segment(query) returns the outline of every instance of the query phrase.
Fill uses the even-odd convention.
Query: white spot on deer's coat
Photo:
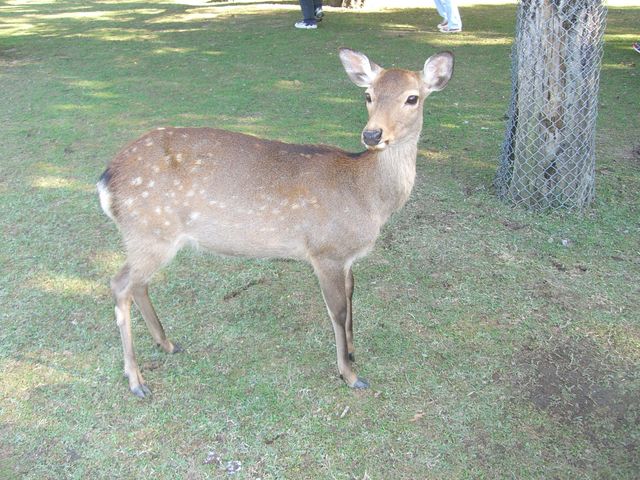
[[[126,205],[124,206],[130,207],[132,206],[134,199],[132,198],[127,198],[124,203]]]
[[[291,209],[294,210],[296,210],[300,208],[300,205],[296,203],[295,203],[291,205]]]
[[[164,224],[165,226],[169,226],[172,224],[168,221],[165,221]]]
[[[161,206],[160,208],[159,206],[154,208],[154,212],[159,215],[163,212],[162,211]]]
[[[152,139],[151,138],[147,138],[145,142],[145,145],[148,147],[153,146],[154,143]]]
[[[131,185],[136,186],[142,185],[143,181],[141,177],[137,177],[131,180]]]
[[[145,191],[141,193],[141,195],[143,198],[147,198],[149,196],[149,192],[147,191]]]
[[[195,194],[196,193],[192,190],[189,190],[186,194],[187,197],[193,197]]]
[[[158,173],[160,172],[160,168],[156,165],[155,164],[152,168],[152,170],[155,172],[153,173]]]
[[[154,180],[150,180],[148,183],[148,188],[153,188],[155,184],[155,181]],[[156,166],[155,168],[157,168]]]
[[[181,153],[179,153],[175,155],[176,162],[181,163],[183,159],[183,157]]]
[[[197,220],[200,216],[201,215],[200,212],[191,212],[189,216],[190,220],[193,221]]]

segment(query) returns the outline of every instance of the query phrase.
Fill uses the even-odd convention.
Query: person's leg
[[[321,21],[324,16],[324,13],[322,9],[322,0],[313,0],[314,8],[314,18],[319,21]]]
[[[446,8],[448,24],[448,28],[451,30],[455,30],[462,29],[462,23],[457,4],[456,0],[446,0]]]
[[[434,3],[437,10],[439,14],[443,19],[445,21],[442,23],[448,22],[447,11],[443,0],[434,0]]]
[[[315,11],[314,2],[313,0],[299,0],[302,12],[303,18],[305,21],[309,21],[314,20],[314,15]]]

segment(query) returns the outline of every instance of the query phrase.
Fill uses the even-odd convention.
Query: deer
[[[155,273],[172,260],[181,247],[191,246],[224,256],[287,259],[309,262],[316,276],[333,327],[339,376],[353,389],[367,389],[370,383],[353,372],[354,350],[352,307],[354,284],[352,264],[370,252],[389,217],[406,203],[414,186],[418,145],[423,123],[423,103],[430,93],[444,89],[453,74],[454,58],[452,52],[440,52],[427,59],[421,71],[381,67],[362,53],[348,48],[339,48],[339,57],[350,80],[365,91],[368,120],[360,135],[365,150],[354,154],[332,146],[291,144],[221,129],[168,127],[154,129],[124,147],[109,164],[97,183],[100,207],[117,224],[126,250],[126,262],[110,282],[124,355],[124,371],[131,393],[143,399],[151,394],[135,357],[131,325],[131,305],[135,303],[155,343],[169,354],[183,350],[168,338],[149,297],[148,286]]]

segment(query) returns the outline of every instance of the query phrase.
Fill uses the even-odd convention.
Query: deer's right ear
[[[369,87],[382,70],[382,68],[373,62],[369,60],[367,56],[359,52],[346,48],[340,48],[339,52],[339,56],[348,76],[355,85],[362,87]]]

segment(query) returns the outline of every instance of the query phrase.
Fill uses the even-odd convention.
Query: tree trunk
[[[507,132],[503,147],[501,163],[496,179],[498,195],[509,202],[537,210],[561,208],[581,209],[589,205],[594,197],[595,171],[595,153],[594,148],[600,63],[606,12],[600,0],[523,0],[520,4],[513,55],[512,96]]]

